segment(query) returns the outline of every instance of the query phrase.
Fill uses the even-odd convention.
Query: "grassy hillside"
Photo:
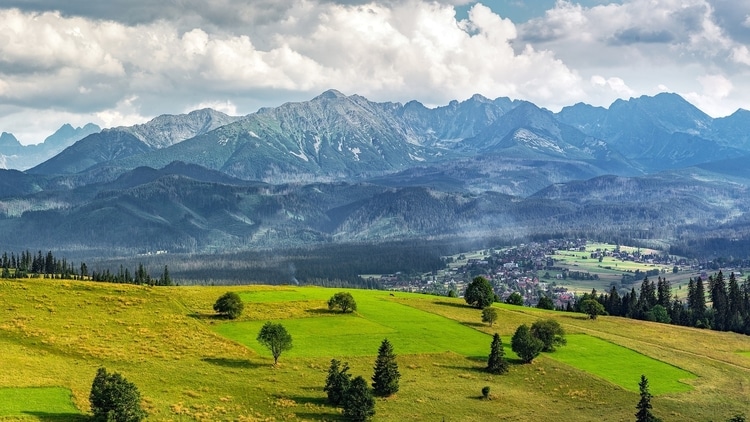
[[[328,312],[325,301],[339,289],[258,286],[233,288],[246,302],[245,312],[237,322],[214,319],[211,305],[229,287],[159,288],[44,280],[22,281],[0,281],[0,347],[4,371],[0,371],[0,420],[84,420],[90,386],[98,366],[121,373],[139,387],[150,420],[239,420],[340,420],[339,411],[326,405],[322,389],[331,357],[349,362],[352,374],[370,378],[378,344],[386,336],[394,346],[402,375],[400,391],[393,397],[376,401],[376,420],[472,421],[495,420],[539,420],[624,421],[634,419],[638,378],[645,372],[652,386],[654,412],[665,421],[722,421],[737,413],[750,414],[750,354],[750,337],[608,317],[592,321],[577,315],[502,305],[497,305],[500,318],[493,328],[480,323],[480,311],[469,308],[459,299],[350,289],[359,306],[357,315],[342,315]],[[509,349],[510,337],[519,324],[550,317],[558,320],[569,332],[569,345],[528,365],[519,364]],[[281,356],[279,367],[273,367],[269,353],[254,342],[260,325],[270,319],[282,321],[294,339],[294,348]],[[512,363],[509,374],[495,377],[482,372],[493,332],[500,332]],[[481,388],[490,385],[494,400],[481,400]]]

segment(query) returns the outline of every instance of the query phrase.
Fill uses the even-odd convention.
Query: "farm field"
[[[223,287],[168,287],[158,288],[50,280],[0,281],[4,305],[0,311],[0,345],[6,370],[0,376],[0,420],[67,420],[88,411],[88,393],[97,367],[119,372],[139,387],[150,420],[241,420],[340,420],[340,410],[327,406],[322,388],[331,357],[350,363],[352,374],[370,378],[378,344],[386,336],[393,343],[402,375],[400,391],[393,397],[377,400],[375,420],[570,420],[632,420],[638,398],[637,380],[645,372],[652,386],[654,412],[664,420],[725,420],[738,412],[749,414],[750,358],[738,352],[750,352],[750,337],[609,317],[593,321],[578,315],[496,304],[500,320],[492,327],[481,323],[480,311],[466,306],[461,299],[378,291],[350,290],[359,305],[357,315],[340,315],[327,311],[326,300],[340,289],[253,286]],[[509,349],[510,336],[520,323],[531,323],[539,318],[555,318],[569,331],[569,345],[551,354],[543,354],[530,365],[519,364]],[[294,339],[294,348],[282,355],[276,368],[268,352],[253,342],[259,328],[267,319],[283,323]],[[492,335],[497,330],[502,336],[511,365],[508,375],[494,376],[482,372]],[[227,290],[237,291],[246,303],[245,312],[236,322],[214,318],[212,303]],[[35,391],[66,399],[70,409],[45,409],[29,400],[24,408],[10,409],[10,392],[26,394]],[[483,386],[490,386],[493,400],[480,399]],[[618,359],[605,358],[619,352]]]
[[[673,287],[673,292],[676,297],[685,297],[687,290],[687,284],[690,278],[698,277],[700,273],[685,269],[679,269],[677,273],[673,273],[673,266],[619,260],[612,257],[603,257],[602,261],[590,258],[590,254],[598,249],[611,251],[615,249],[616,245],[601,243],[591,243],[586,246],[586,252],[574,251],[560,251],[552,256],[558,266],[574,271],[588,272],[599,276],[599,280],[555,280],[559,284],[567,287],[574,291],[582,293],[596,289],[600,292],[607,290],[612,283],[620,283],[623,274],[638,270],[644,272],[656,269],[660,271],[661,275],[649,277],[655,279],[660,276],[668,279]],[[638,248],[626,246],[620,246],[621,251],[632,252],[638,250],[643,254],[659,253],[657,251],[645,248]],[[550,271],[550,275],[554,278],[558,272]],[[640,279],[635,285],[639,285]]]

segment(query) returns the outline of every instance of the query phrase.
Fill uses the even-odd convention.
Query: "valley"
[[[638,399],[637,380],[646,371],[652,386],[654,413],[665,420],[721,420],[750,411],[744,404],[744,386],[750,377],[750,360],[741,352],[750,350],[748,336],[604,316],[592,321],[582,315],[496,304],[500,317],[494,328],[480,323],[480,311],[466,306],[462,299],[377,291],[350,290],[360,307],[356,315],[339,315],[326,310],[325,300],[340,289],[256,286],[231,288],[242,296],[247,309],[236,322],[216,319],[210,306],[228,287],[150,287],[42,279],[0,282],[6,308],[0,327],[5,362],[16,369],[2,378],[2,387],[68,389],[75,412],[86,413],[91,380],[99,365],[122,373],[139,387],[150,420],[339,420],[338,410],[326,404],[322,388],[331,357],[349,362],[352,372],[369,378],[378,342],[385,336],[393,342],[402,376],[399,394],[375,402],[378,420],[433,420],[435,415],[452,420],[507,418],[515,420],[564,419],[575,413],[577,420],[630,420]],[[569,344],[552,353],[544,353],[532,364],[519,364],[507,345],[516,325],[550,317],[560,322],[568,334]],[[294,339],[294,348],[282,355],[277,368],[267,351],[254,343],[255,329],[267,319],[284,323]],[[86,420],[69,409],[36,407],[30,400],[24,409],[4,410],[3,420],[44,419]],[[491,375],[482,371],[493,332],[501,333],[511,365],[507,375]],[[496,399],[481,400],[480,388],[489,384]]]

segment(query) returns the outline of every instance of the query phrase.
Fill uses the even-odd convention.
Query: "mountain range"
[[[478,95],[431,109],[419,103],[380,103],[330,90],[306,102],[289,103],[237,118],[207,108],[186,114],[160,116],[144,124],[91,132],[52,157],[26,171],[0,170],[0,243],[18,247],[88,250],[204,252],[352,242],[461,237],[498,237],[521,240],[539,236],[585,235],[616,240],[628,238],[665,246],[697,244],[696,238],[750,239],[748,215],[750,172],[744,164],[750,153],[750,112],[742,110],[723,118],[713,119],[674,93],[616,101],[608,109],[579,103],[554,113],[528,102],[501,98],[491,100]],[[0,152],[13,143],[6,133],[0,139]],[[694,253],[711,255],[717,251],[699,250]]]
[[[17,140],[13,134],[5,132],[0,133],[0,169],[17,169],[24,170],[39,164],[55,156],[68,147],[87,136],[94,133],[101,131],[101,128],[95,124],[89,123],[82,127],[75,128],[69,124],[63,125],[54,133],[45,139],[42,143],[30,145],[23,145]]]

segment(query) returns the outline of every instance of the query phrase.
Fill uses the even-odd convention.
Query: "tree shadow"
[[[309,396],[293,395],[274,395],[274,397],[278,399],[285,398],[292,400],[298,404],[304,406],[309,405],[324,406],[328,406],[328,402],[326,397]],[[317,390],[320,391],[320,389]]]
[[[76,413],[55,413],[36,411],[23,411],[22,413],[26,415],[32,416],[43,422],[69,422],[67,421],[76,422],[90,421],[92,420],[90,416]]]
[[[240,369],[249,369],[267,366],[267,365],[259,363],[254,363],[247,359],[220,358],[207,358],[209,357],[200,359],[203,361],[214,365],[223,367],[227,368]]]
[[[187,315],[189,317],[200,320],[220,321],[225,320],[230,320],[230,318],[220,315],[213,313],[199,313],[195,312]]]
[[[571,315],[562,315],[562,318],[572,319],[579,320],[591,320],[591,319],[587,314],[575,313],[571,313]]]
[[[343,415],[336,413],[310,412],[294,412],[299,419],[304,420],[333,421],[345,421]]]
[[[432,303],[434,303],[438,305],[454,307],[459,308],[464,308],[477,309],[465,304],[454,302],[440,301],[436,301]]]
[[[306,309],[305,312],[315,314],[324,315],[328,315],[345,314],[343,313],[335,310],[331,310],[323,308],[318,308],[316,309]]]
[[[492,328],[492,327],[483,323],[477,322],[461,322],[462,325],[473,327],[485,327]]]

